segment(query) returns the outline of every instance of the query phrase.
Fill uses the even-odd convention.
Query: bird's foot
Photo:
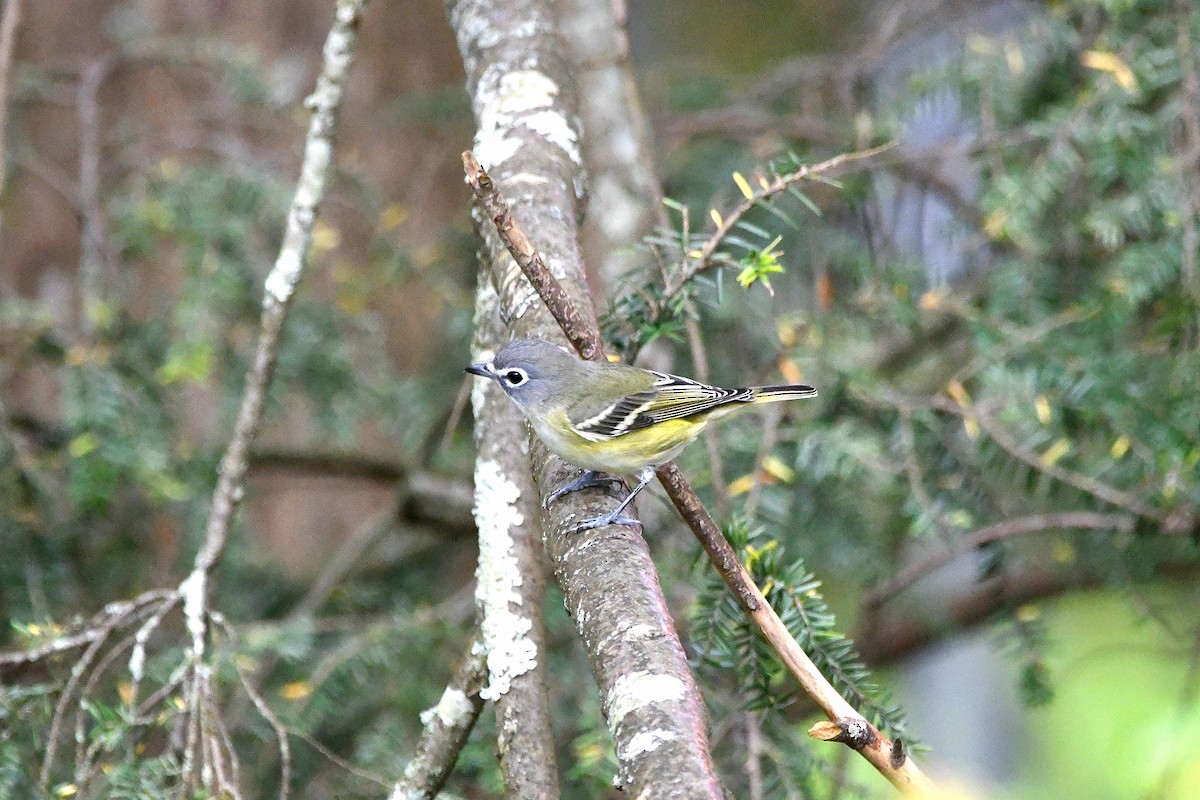
[[[543,508],[547,509],[556,501],[564,495],[586,488],[595,487],[601,487],[624,486],[624,482],[619,478],[592,470],[586,470],[577,477],[559,487],[547,495],[543,501]]]
[[[642,523],[636,518],[624,513],[620,508],[607,514],[584,521],[572,527],[568,532],[573,534],[592,529],[609,525],[621,525],[638,529],[642,529]]]

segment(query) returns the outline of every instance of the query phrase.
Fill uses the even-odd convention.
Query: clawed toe
[[[621,525],[638,529],[642,529],[642,523],[637,519],[627,514],[621,513],[611,513],[585,521],[570,528],[569,533],[577,533],[588,530],[609,525]]]
[[[544,499],[542,505],[547,509],[555,502],[564,495],[586,488],[601,486],[610,487],[616,485],[623,485],[623,480],[591,470],[586,470],[576,478],[564,484],[548,494]]]

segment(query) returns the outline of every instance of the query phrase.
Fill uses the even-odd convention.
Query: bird
[[[547,508],[563,495],[590,486],[619,482],[600,473],[615,473],[634,476],[639,482],[613,511],[575,525],[575,532],[612,524],[640,526],[638,521],[623,512],[654,476],[654,469],[672,460],[711,423],[759,404],[816,397],[817,389],[803,384],[729,388],[717,387],[689,378],[607,361],[587,361],[553,342],[535,339],[519,339],[508,344],[489,361],[468,366],[465,372],[494,380],[525,416],[534,432],[552,453],[585,471],[580,476],[549,493],[542,504]]]

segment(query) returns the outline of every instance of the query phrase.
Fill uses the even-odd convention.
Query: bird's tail
[[[817,393],[816,388],[806,385],[795,384],[797,385],[789,385],[754,387],[752,398],[753,402],[774,402],[815,397]]]

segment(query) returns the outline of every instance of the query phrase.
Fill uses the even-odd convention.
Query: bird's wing
[[[663,421],[696,415],[728,403],[752,400],[753,390],[744,388],[730,389],[715,387],[686,378],[657,372],[650,372],[655,378],[652,388],[626,396],[583,419],[572,419],[572,423],[578,433],[588,439],[598,441],[622,435]]]

